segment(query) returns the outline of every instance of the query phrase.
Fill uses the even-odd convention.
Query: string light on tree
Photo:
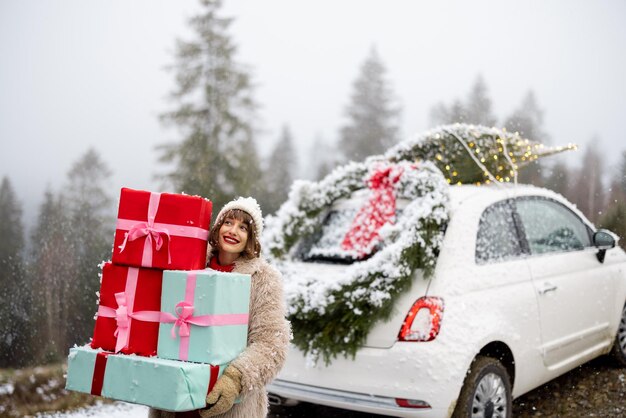
[[[503,129],[463,124],[455,124],[440,127],[419,136],[391,150],[386,154],[391,161],[407,159],[433,161],[446,177],[448,184],[483,184],[516,182],[518,171],[540,158],[571,150],[576,150],[577,146],[570,143],[564,146],[548,147],[541,143],[520,136],[518,132],[511,133]]]

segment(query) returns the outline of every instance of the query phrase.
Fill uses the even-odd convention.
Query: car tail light
[[[444,308],[443,299],[436,297],[421,297],[413,304],[404,321],[398,336],[398,341],[430,341],[435,339],[439,332]]]

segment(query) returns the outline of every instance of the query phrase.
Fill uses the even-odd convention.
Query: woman
[[[220,211],[209,235],[208,264],[211,268],[222,271],[251,274],[251,289],[247,348],[227,367],[207,397],[207,407],[201,410],[182,413],[165,412],[151,409],[148,418],[198,417],[249,418],[266,417],[268,409],[267,394],[265,387],[277,374],[285,360],[290,333],[289,323],[285,319],[285,310],[280,273],[272,267],[260,256],[261,248],[259,241],[263,227],[262,211],[254,198],[239,198],[226,204]],[[238,397],[240,402],[233,404]]]

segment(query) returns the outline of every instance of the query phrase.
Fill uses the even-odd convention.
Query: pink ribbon
[[[119,246],[120,252],[124,251],[127,241],[133,241],[142,237],[146,237],[142,259],[142,266],[151,266],[153,253],[153,240],[155,243],[155,248],[158,252],[162,248],[163,242],[163,235],[167,236],[169,242],[170,237],[169,230],[161,225],[156,226],[154,221],[158,210],[161,193],[151,193],[148,207],[147,222],[138,222],[134,223],[128,228],[118,228],[121,229],[127,229],[123,243]],[[171,264],[171,256],[168,244],[168,264]]]
[[[171,332],[172,338],[176,339],[176,328],[178,328],[178,335],[180,336],[179,355],[179,359],[188,361],[189,341],[191,331],[190,324],[198,326],[246,325],[248,322],[248,314],[222,314],[193,316],[194,308],[193,304],[197,277],[195,272],[188,272],[187,277],[185,295],[185,300],[178,303],[175,308],[175,315],[168,312],[161,312],[160,318],[160,322],[167,323],[174,323]]]
[[[128,267],[128,270],[126,283],[124,292],[119,292],[114,295],[118,306],[117,309],[100,305],[98,309],[97,315],[102,317],[115,318],[117,326],[114,336],[117,338],[115,350],[116,353],[128,346],[132,322],[130,319],[152,322],[160,322],[160,311],[145,311],[133,312],[133,308],[136,292],[139,268]]]

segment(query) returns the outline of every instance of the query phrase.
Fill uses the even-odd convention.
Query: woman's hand
[[[233,366],[229,365],[206,397],[207,407],[199,411],[201,417],[206,418],[215,416],[223,413],[231,409],[236,398],[241,393],[241,372]]]

